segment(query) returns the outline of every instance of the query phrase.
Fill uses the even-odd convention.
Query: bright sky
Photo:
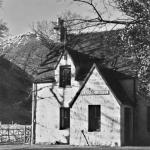
[[[30,26],[31,26],[33,22],[45,20],[54,21],[56,21],[59,15],[63,12],[70,10],[73,12],[75,12],[81,15],[87,16],[91,15],[91,10],[84,5],[82,5],[82,6],[77,3],[72,2],[72,0],[3,0],[3,5],[1,9],[0,10],[0,15],[1,17],[8,25],[10,32],[11,35],[15,35],[24,33],[32,31]]]

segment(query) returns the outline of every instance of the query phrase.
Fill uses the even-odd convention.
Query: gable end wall
[[[52,93],[50,89],[54,92],[58,99],[62,104],[62,106],[67,107],[69,106],[69,103],[72,99],[78,90],[81,84],[77,81],[75,81],[75,67],[72,60],[68,54],[67,55],[67,60],[64,59],[64,56],[62,56],[56,68],[55,73],[55,78],[56,82],[54,83],[38,83],[37,86],[37,94],[36,101],[37,99],[36,116],[36,143],[43,143],[54,144],[58,142],[67,144],[68,143],[69,129],[64,130],[60,130],[60,108],[61,106],[56,99]],[[64,88],[60,88],[59,85],[59,69],[61,65],[71,65],[71,86]]]
[[[70,132],[70,144],[73,145],[87,145],[86,139],[85,138],[81,131],[84,131],[84,133],[86,137],[89,144],[90,145],[108,145],[112,146],[116,145],[120,146],[121,145],[121,141],[120,114],[120,106],[115,98],[105,83],[105,82],[98,72],[95,68],[92,74],[85,85],[80,94],[76,100],[72,108],[71,107],[70,116],[71,116],[70,121],[70,127],[71,125]],[[101,131],[97,132],[88,132],[88,105],[101,105]],[[109,95],[100,95],[88,94],[89,92],[89,87],[92,91],[97,90],[107,90],[109,91]]]

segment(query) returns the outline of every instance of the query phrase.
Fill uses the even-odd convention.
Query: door
[[[131,108],[125,108],[124,111],[124,144],[127,145],[131,145],[132,143],[132,131],[133,133],[132,124],[132,113]]]

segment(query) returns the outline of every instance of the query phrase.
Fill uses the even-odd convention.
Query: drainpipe
[[[133,109],[133,145],[137,144],[136,143],[135,138],[136,140],[136,136],[137,130],[136,132],[137,128],[137,118],[136,113],[137,99],[137,95],[136,97],[137,91],[137,86],[136,81],[137,83],[136,78],[134,78],[134,84],[133,82],[134,86],[133,84],[134,88],[134,97],[135,105]]]
[[[32,96],[33,94],[32,99],[32,127],[31,140],[31,144],[35,144],[36,140],[36,114],[37,100],[37,85],[35,82],[33,85],[33,89],[32,93],[33,91]]]
[[[134,79],[134,98],[135,104],[137,104],[136,91],[137,88],[136,85],[137,87],[136,83],[136,79]]]

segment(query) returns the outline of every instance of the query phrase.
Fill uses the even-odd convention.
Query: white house
[[[107,145],[111,146],[132,145],[137,143],[140,145],[148,145],[150,136],[150,123],[149,125],[150,119],[146,114],[150,114],[149,102],[138,96],[136,96],[136,80],[132,77],[104,67],[101,65],[102,61],[83,53],[68,49],[69,50],[62,51],[57,59],[53,69],[49,72],[43,73],[40,76],[35,82],[33,86],[33,113],[32,122],[33,132],[32,137],[33,143],[43,143],[56,144],[58,143],[74,145]],[[144,125],[142,124],[141,120],[144,120]],[[142,134],[143,131],[146,134]]]
[[[60,121],[61,117],[60,117],[63,112],[65,114],[63,115],[68,115],[67,112],[69,108],[69,104],[70,102],[76,94],[81,85],[86,74],[93,64],[93,58],[90,59],[82,55],[79,57],[75,54],[81,54],[70,50],[70,53],[67,51],[61,54],[54,68],[54,75],[55,79],[49,78],[48,80],[45,76],[45,79],[39,80],[36,81],[33,86],[33,97],[34,101],[33,106],[34,111],[33,112],[33,126],[35,134],[33,134],[36,142],[37,143],[45,142],[50,143],[57,143],[55,142],[68,143],[69,141],[68,139],[69,135],[69,128],[65,128],[64,130],[65,122],[63,119]],[[83,61],[88,64],[86,68],[78,68]],[[84,72],[81,74],[84,76],[78,76],[79,71],[80,72]],[[73,64],[76,63],[76,66]],[[65,110],[62,108],[66,108]],[[69,119],[68,117],[66,120]],[[69,125],[69,123],[66,124]],[[73,56],[75,57],[70,57]]]

